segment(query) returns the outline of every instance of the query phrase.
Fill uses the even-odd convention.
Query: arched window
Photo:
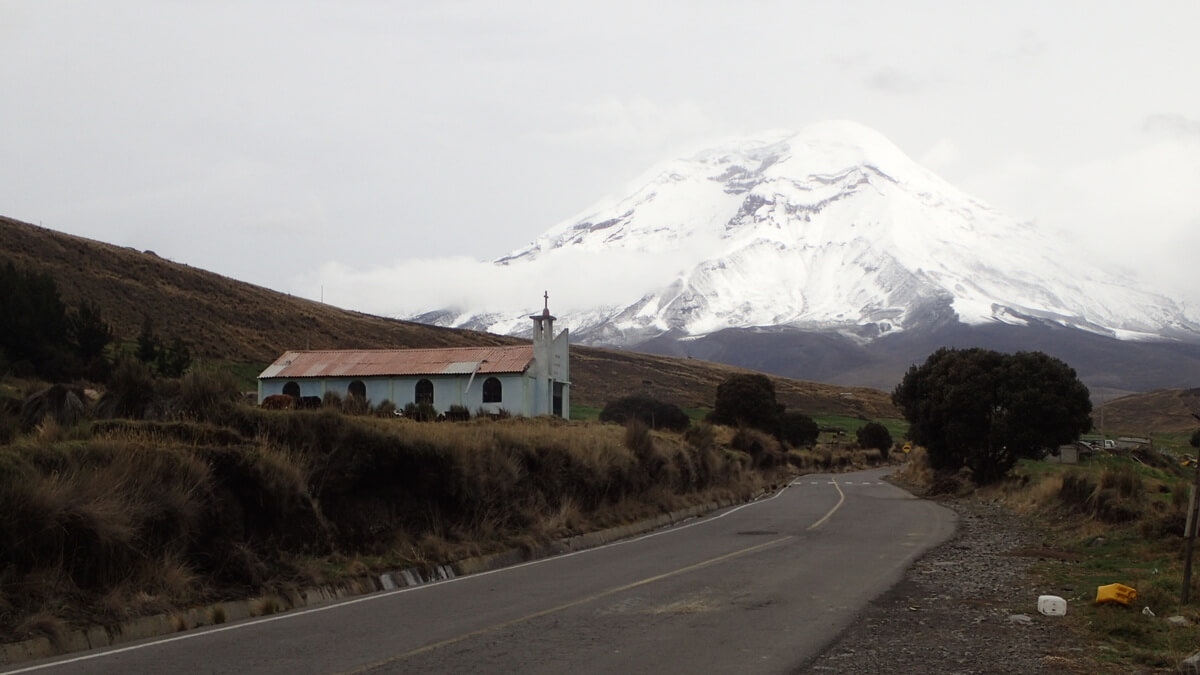
[[[489,377],[483,382],[482,393],[482,403],[498,403],[502,402],[502,383],[497,377]]]
[[[299,384],[293,381],[289,381],[284,386],[282,392],[285,395],[291,396],[296,399],[300,399],[300,389]]]
[[[420,379],[415,386],[415,395],[414,399],[417,404],[425,403],[434,404],[434,390],[433,383],[427,379]]]
[[[354,380],[349,384],[347,392],[349,397],[356,398],[362,400],[366,400],[366,391],[365,384],[360,380]]]

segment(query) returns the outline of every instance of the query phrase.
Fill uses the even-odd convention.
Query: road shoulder
[[[1036,608],[1038,595],[1053,592],[1039,588],[1030,570],[1038,559],[1018,553],[1036,548],[1042,539],[1035,525],[999,505],[949,499],[941,503],[960,516],[957,535],[916,561],[896,587],[871,603],[850,627],[823,654],[798,672],[849,674],[869,672],[1028,674],[1033,673],[1093,673],[1097,667],[1062,618],[1040,615]]]

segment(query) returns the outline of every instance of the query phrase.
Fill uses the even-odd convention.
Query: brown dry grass
[[[1177,433],[1193,431],[1198,424],[1193,414],[1200,414],[1200,389],[1167,389],[1131,395],[1103,403],[1103,414],[1106,428],[1110,430],[1120,430],[1127,433]],[[1101,410],[1094,410],[1093,417],[1097,424],[1101,416]]]
[[[548,419],[475,420],[461,423],[418,423],[402,419],[347,415],[333,410],[278,412],[233,405],[211,421],[105,421],[66,430],[47,424],[4,447],[0,462],[0,584],[11,591],[0,597],[0,635],[9,640],[37,632],[52,635],[54,626],[117,622],[151,613],[168,613],[198,603],[332,582],[372,571],[407,566],[429,568],[459,559],[511,548],[538,551],[554,539],[627,523],[696,504],[750,497],[785,479],[786,464],[768,466],[731,446],[739,431],[701,424],[682,434],[606,424]],[[827,454],[829,466],[850,468],[871,460],[870,453],[842,451]]]
[[[927,453],[924,449],[918,446],[906,455],[899,453],[904,458],[904,464],[893,474],[896,479],[905,484],[916,486],[928,486],[932,484],[934,479],[934,472],[929,464]]]

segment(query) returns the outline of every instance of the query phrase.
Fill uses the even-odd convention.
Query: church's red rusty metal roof
[[[278,378],[409,376],[428,375],[523,373],[533,361],[533,345],[466,348],[377,350],[327,350],[286,352],[259,375],[259,379]]]

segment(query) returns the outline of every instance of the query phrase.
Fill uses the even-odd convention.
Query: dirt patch
[[[1008,552],[1006,555],[1040,559],[1044,560],[1049,559],[1058,560],[1068,562],[1079,562],[1083,560],[1084,556],[1078,553],[1066,551],[1061,551],[1043,547],[1026,547],[1020,549]]]

